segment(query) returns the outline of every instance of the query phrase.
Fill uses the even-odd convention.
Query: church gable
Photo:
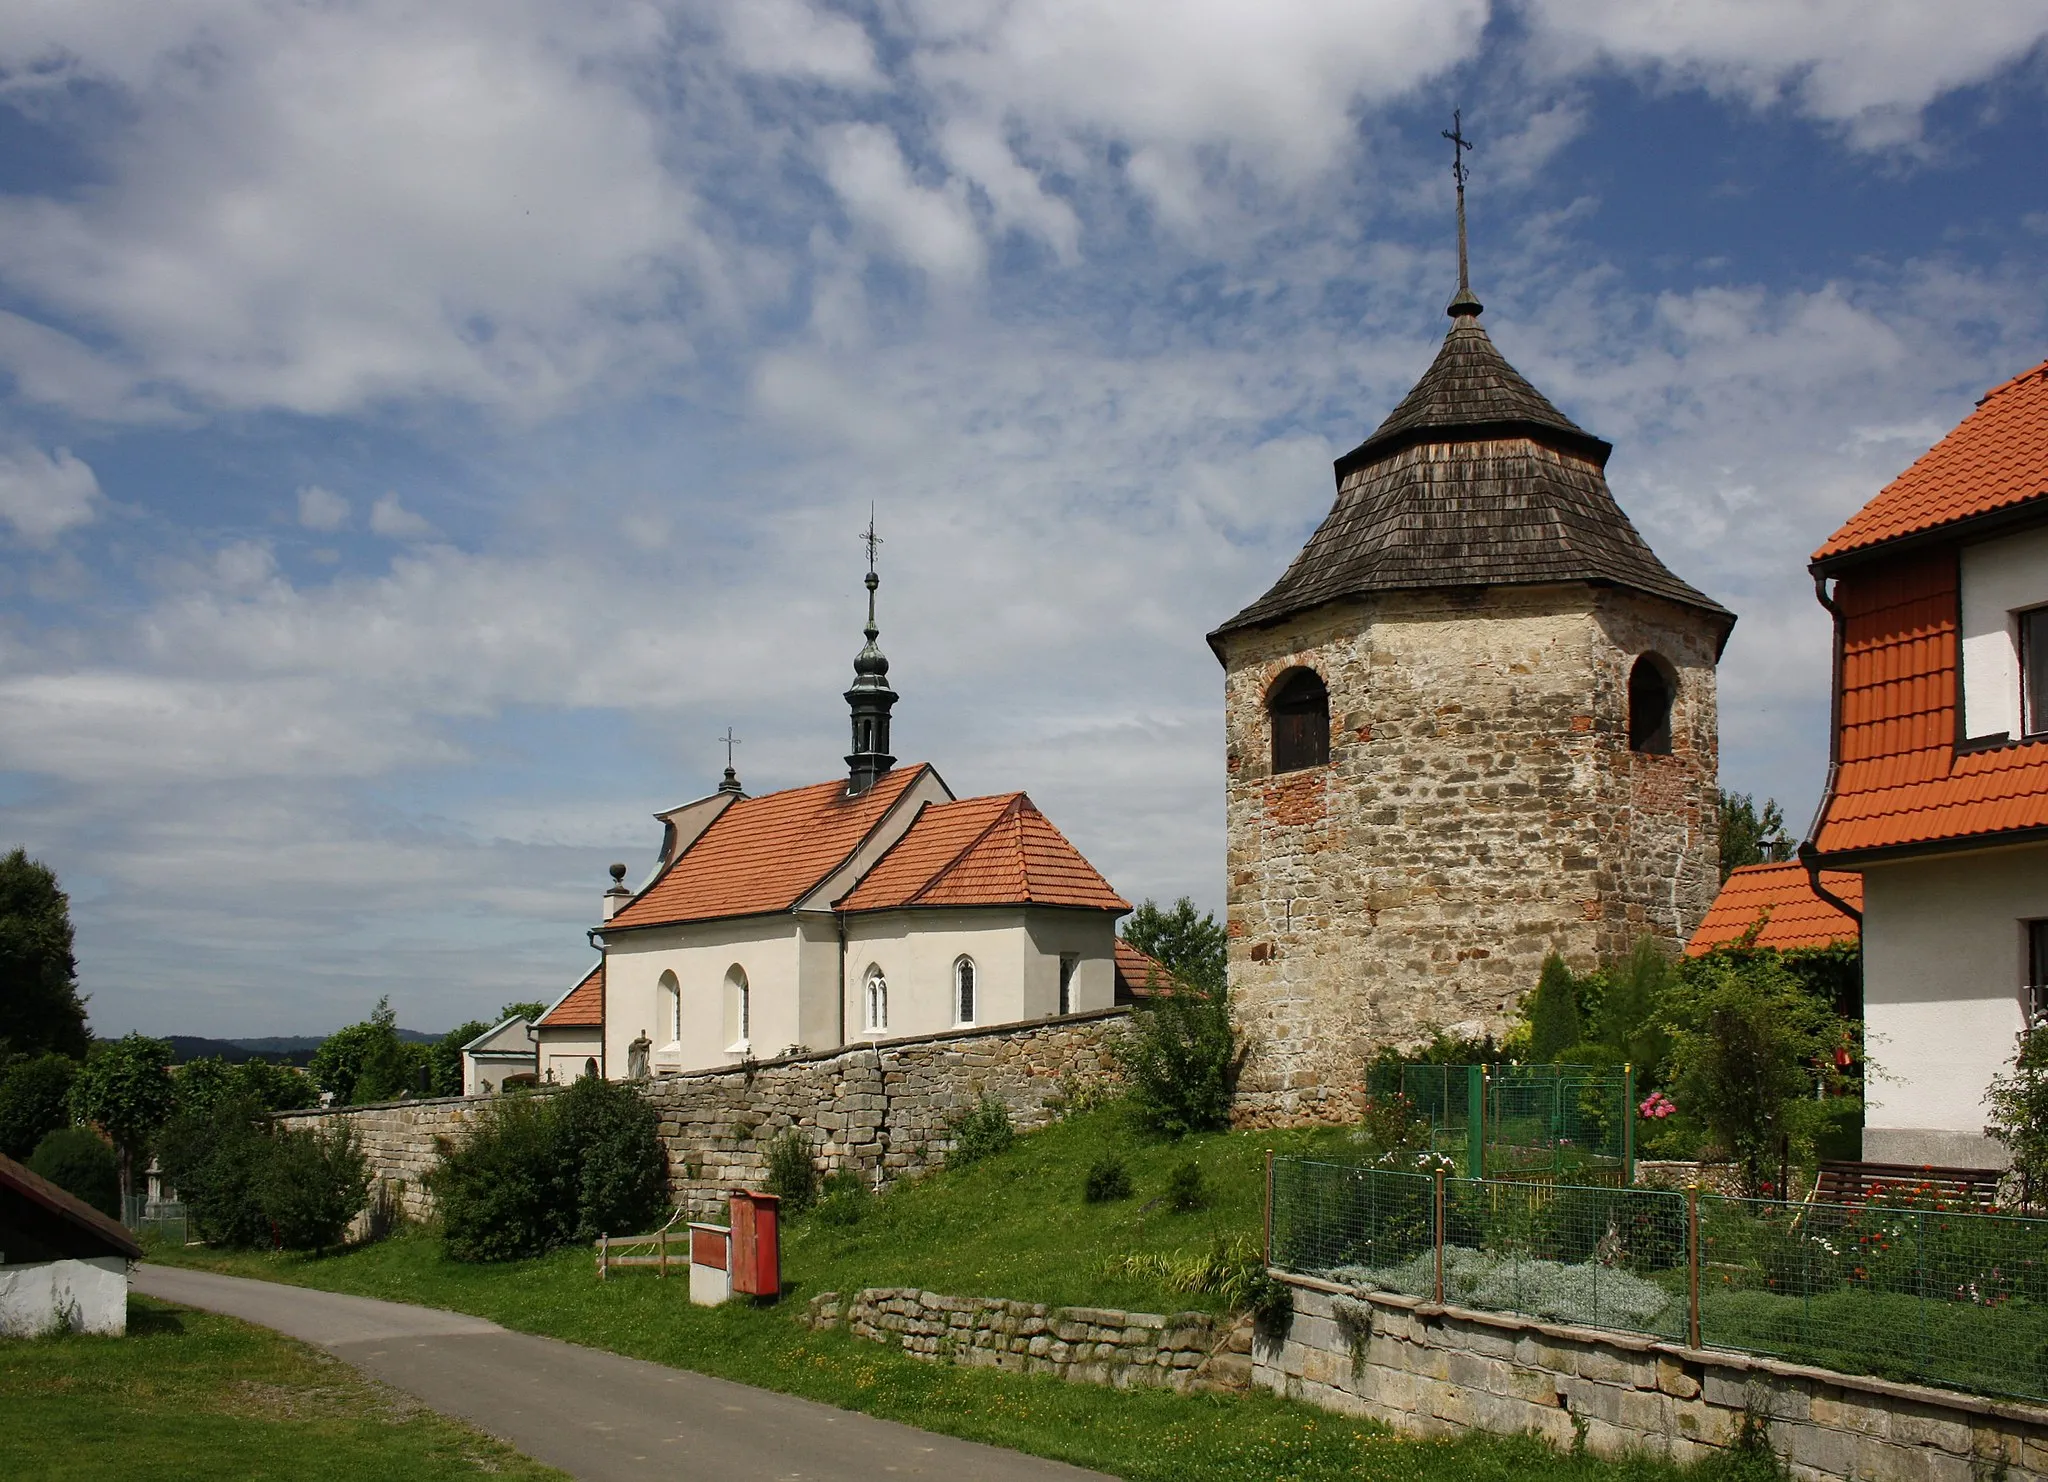
[[[1022,792],[928,806],[877,866],[838,904],[841,910],[853,912],[919,907],[1010,905],[1038,905],[1125,912],[1131,908]]]

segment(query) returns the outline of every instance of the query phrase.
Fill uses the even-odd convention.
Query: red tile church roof
[[[845,911],[870,911],[916,907],[1011,905],[1043,905],[1126,912],[1131,908],[1022,792],[926,805],[909,831],[837,906]]]
[[[580,982],[537,1021],[537,1028],[584,1028],[603,1027],[604,964],[601,960]]]

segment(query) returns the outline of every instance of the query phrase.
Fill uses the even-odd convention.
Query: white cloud
[[[331,532],[339,530],[347,524],[351,514],[351,506],[346,498],[316,484],[300,488],[297,495],[298,518],[301,525],[308,529],[321,532]]]
[[[32,546],[46,547],[67,530],[94,520],[101,489],[91,467],[61,447],[52,456],[30,446],[8,453],[0,453],[0,516],[12,525],[18,537]]]
[[[961,189],[920,185],[913,177],[894,135],[888,129],[868,123],[832,127],[820,138],[824,171],[850,217],[903,261],[942,280],[961,281],[978,277],[986,258],[983,241]]]
[[[852,18],[796,0],[721,0],[715,7],[729,53],[745,70],[766,75],[803,78],[849,88],[866,89],[881,84],[871,41],[866,31]]]
[[[406,540],[429,537],[435,533],[432,524],[422,516],[405,508],[395,493],[387,491],[374,502],[370,513],[369,522],[372,532],[386,538]]]

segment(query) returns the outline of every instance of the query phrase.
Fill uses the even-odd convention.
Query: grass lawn
[[[961,1294],[1172,1311],[1207,1300],[1101,1271],[1107,1258],[1135,1252],[1201,1251],[1213,1237],[1259,1229],[1264,1148],[1301,1152],[1345,1146],[1342,1133],[1230,1133],[1165,1145],[1133,1136],[1115,1111],[1103,1111],[1019,1140],[1009,1152],[971,1168],[943,1172],[888,1194],[851,1227],[796,1220],[783,1246],[789,1294],[778,1307],[691,1307],[685,1280],[632,1269],[599,1283],[587,1248],[491,1267],[447,1261],[431,1231],[416,1231],[330,1258],[196,1250],[163,1253],[178,1264],[461,1310],[526,1330],[791,1393],[950,1434],[1064,1460],[1126,1478],[1176,1482],[1267,1482],[1359,1478],[1406,1482],[1676,1479],[1678,1471],[1659,1462],[1608,1463],[1556,1454],[1534,1441],[1472,1435],[1450,1443],[1423,1443],[1272,1396],[1216,1397],[1108,1389],[927,1363],[841,1333],[812,1334],[798,1322],[804,1300],[821,1291],[906,1283]],[[1149,1207],[1175,1163],[1198,1158],[1216,1198],[1209,1208],[1180,1216]],[[1127,1158],[1137,1190],[1131,1201],[1085,1205],[1080,1187],[1090,1161],[1113,1151]],[[1731,1459],[1708,1475],[1733,1475],[1740,1465]]]
[[[560,1479],[564,1476],[457,1422],[440,1417],[312,1348],[226,1317],[131,1297],[127,1338],[69,1336],[0,1342],[0,1474],[15,1482],[210,1478],[424,1482],[489,1474],[516,1479]]]

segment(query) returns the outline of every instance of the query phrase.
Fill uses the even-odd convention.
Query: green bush
[[[272,1148],[271,1126],[260,1105],[245,1097],[223,1099],[182,1111],[160,1133],[155,1146],[167,1181],[176,1189],[201,1237],[216,1244],[238,1248],[271,1243],[271,1226],[259,1194],[259,1180]]]
[[[27,1163],[31,1171],[113,1218],[120,1219],[118,1164],[114,1150],[95,1132],[85,1127],[62,1127],[43,1136]]]
[[[668,1201],[667,1164],[654,1111],[628,1084],[585,1076],[558,1095],[505,1097],[492,1101],[475,1133],[463,1143],[441,1142],[439,1163],[427,1180],[443,1222],[444,1248],[451,1257],[470,1262],[530,1257],[574,1240],[641,1232],[659,1223]]]
[[[812,1217],[822,1224],[849,1227],[859,1224],[873,1209],[875,1197],[868,1183],[858,1173],[843,1169],[826,1176]]]
[[[28,1159],[46,1134],[70,1124],[68,1097],[77,1072],[77,1063],[59,1053],[50,1053],[18,1061],[0,1073],[0,1154],[19,1160]]]
[[[1537,985],[1524,1010],[1531,1032],[1530,1054],[1532,1060],[1541,1063],[1554,1062],[1570,1047],[1583,1039],[1579,980],[1558,953],[1552,951],[1543,961]]]
[[[789,1128],[770,1141],[767,1148],[767,1188],[780,1198],[782,1212],[790,1217],[801,1214],[816,1202],[819,1190],[819,1177],[810,1143],[797,1128]]]
[[[974,1107],[947,1120],[947,1129],[954,1142],[946,1159],[948,1166],[964,1167],[1001,1153],[1008,1149],[1014,1139],[1014,1131],[1007,1109],[999,1099],[985,1093]]]
[[[217,1103],[228,1100],[250,1100],[266,1111],[294,1110],[315,1106],[319,1092],[310,1078],[289,1067],[256,1058],[232,1064],[219,1057],[203,1057],[177,1067],[174,1078],[179,1113],[208,1111]]]
[[[1169,1209],[1176,1213],[1190,1213],[1204,1208],[1210,1200],[1200,1165],[1190,1160],[1178,1164],[1169,1175],[1165,1196]]]
[[[1137,1016],[1133,1031],[1118,1045],[1118,1056],[1128,1081],[1131,1107],[1140,1124],[1171,1137],[1229,1127],[1232,1094],[1245,1057],[1230,1017],[1227,989],[1221,986],[1206,992],[1185,984],[1169,994],[1156,997]]]
[[[1091,1164],[1085,1177],[1084,1194],[1085,1201],[1092,1204],[1116,1201],[1129,1198],[1133,1191],[1132,1180],[1124,1160],[1115,1155],[1097,1160]]]
[[[257,1176],[258,1200],[280,1243],[288,1249],[321,1251],[341,1241],[349,1225],[365,1207],[370,1181],[366,1157],[353,1128],[344,1121],[316,1130],[285,1129],[273,1135]]]

